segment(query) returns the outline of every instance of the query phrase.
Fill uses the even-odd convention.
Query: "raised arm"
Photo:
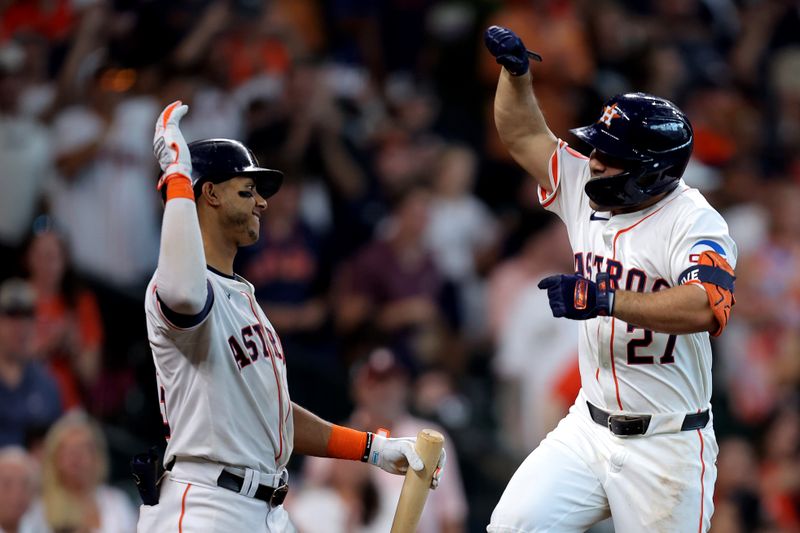
[[[158,298],[169,310],[177,314],[201,319],[209,312],[213,295],[207,287],[205,255],[192,187],[190,153],[179,127],[179,122],[189,108],[177,101],[166,107],[157,120],[154,142],[154,151],[163,172],[158,185],[159,191],[166,187],[166,201],[163,218],[156,284]],[[183,320],[183,325],[194,325]]]
[[[550,192],[551,188],[548,173],[550,158],[557,146],[557,139],[548,127],[534,95],[529,67],[529,53],[519,37],[508,29],[496,26],[492,26],[485,31],[485,44],[498,63],[503,66],[498,83],[494,105],[494,115],[497,129],[500,137],[512,156],[526,171],[530,173],[541,187]]]

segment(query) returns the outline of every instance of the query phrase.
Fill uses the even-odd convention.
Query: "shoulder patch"
[[[724,248],[718,243],[709,239],[702,239],[693,244],[689,252],[689,261],[693,263],[698,263],[703,252],[712,251],[723,257],[727,257]]]

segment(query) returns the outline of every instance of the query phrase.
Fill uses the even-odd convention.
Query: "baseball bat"
[[[417,453],[424,463],[424,467],[421,471],[417,472],[409,468],[406,474],[391,528],[391,533],[414,533],[416,529],[429,492],[434,471],[437,467],[438,461],[444,442],[444,438],[441,433],[430,429],[423,429],[418,433],[415,448]]]

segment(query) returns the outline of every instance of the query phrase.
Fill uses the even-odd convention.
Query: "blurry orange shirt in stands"
[[[53,331],[60,331],[64,328],[74,327],[75,354],[82,354],[90,350],[100,349],[103,339],[103,325],[95,295],[88,291],[80,291],[76,298],[74,309],[69,308],[64,297],[60,295],[39,298],[36,306],[37,339],[45,339],[51,337]],[[81,405],[81,394],[77,377],[73,369],[69,354],[60,349],[47,354],[49,367],[58,384],[61,391],[63,406],[65,410]]]
[[[6,9],[0,19],[0,42],[4,42],[19,32],[32,32],[40,35],[51,41],[57,41],[67,37],[75,19],[69,0],[57,0],[53,2],[42,2],[27,0],[18,0]],[[53,5],[49,8],[45,8],[41,4]]]

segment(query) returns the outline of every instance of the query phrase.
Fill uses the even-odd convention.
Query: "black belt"
[[[646,432],[651,420],[651,415],[614,415],[593,405],[587,401],[587,405],[589,410],[590,415],[594,422],[607,428],[616,435],[623,436],[644,435]],[[684,419],[680,430],[685,431],[704,428],[710,420],[709,409],[701,412],[692,414],[687,414]]]
[[[254,496],[254,498],[267,502],[270,506],[275,507],[282,504],[288,492],[288,484],[284,483],[277,488],[273,488],[266,485],[259,485]],[[225,470],[223,470],[219,476],[217,482],[218,486],[235,492],[240,493],[245,480],[241,477]]]

